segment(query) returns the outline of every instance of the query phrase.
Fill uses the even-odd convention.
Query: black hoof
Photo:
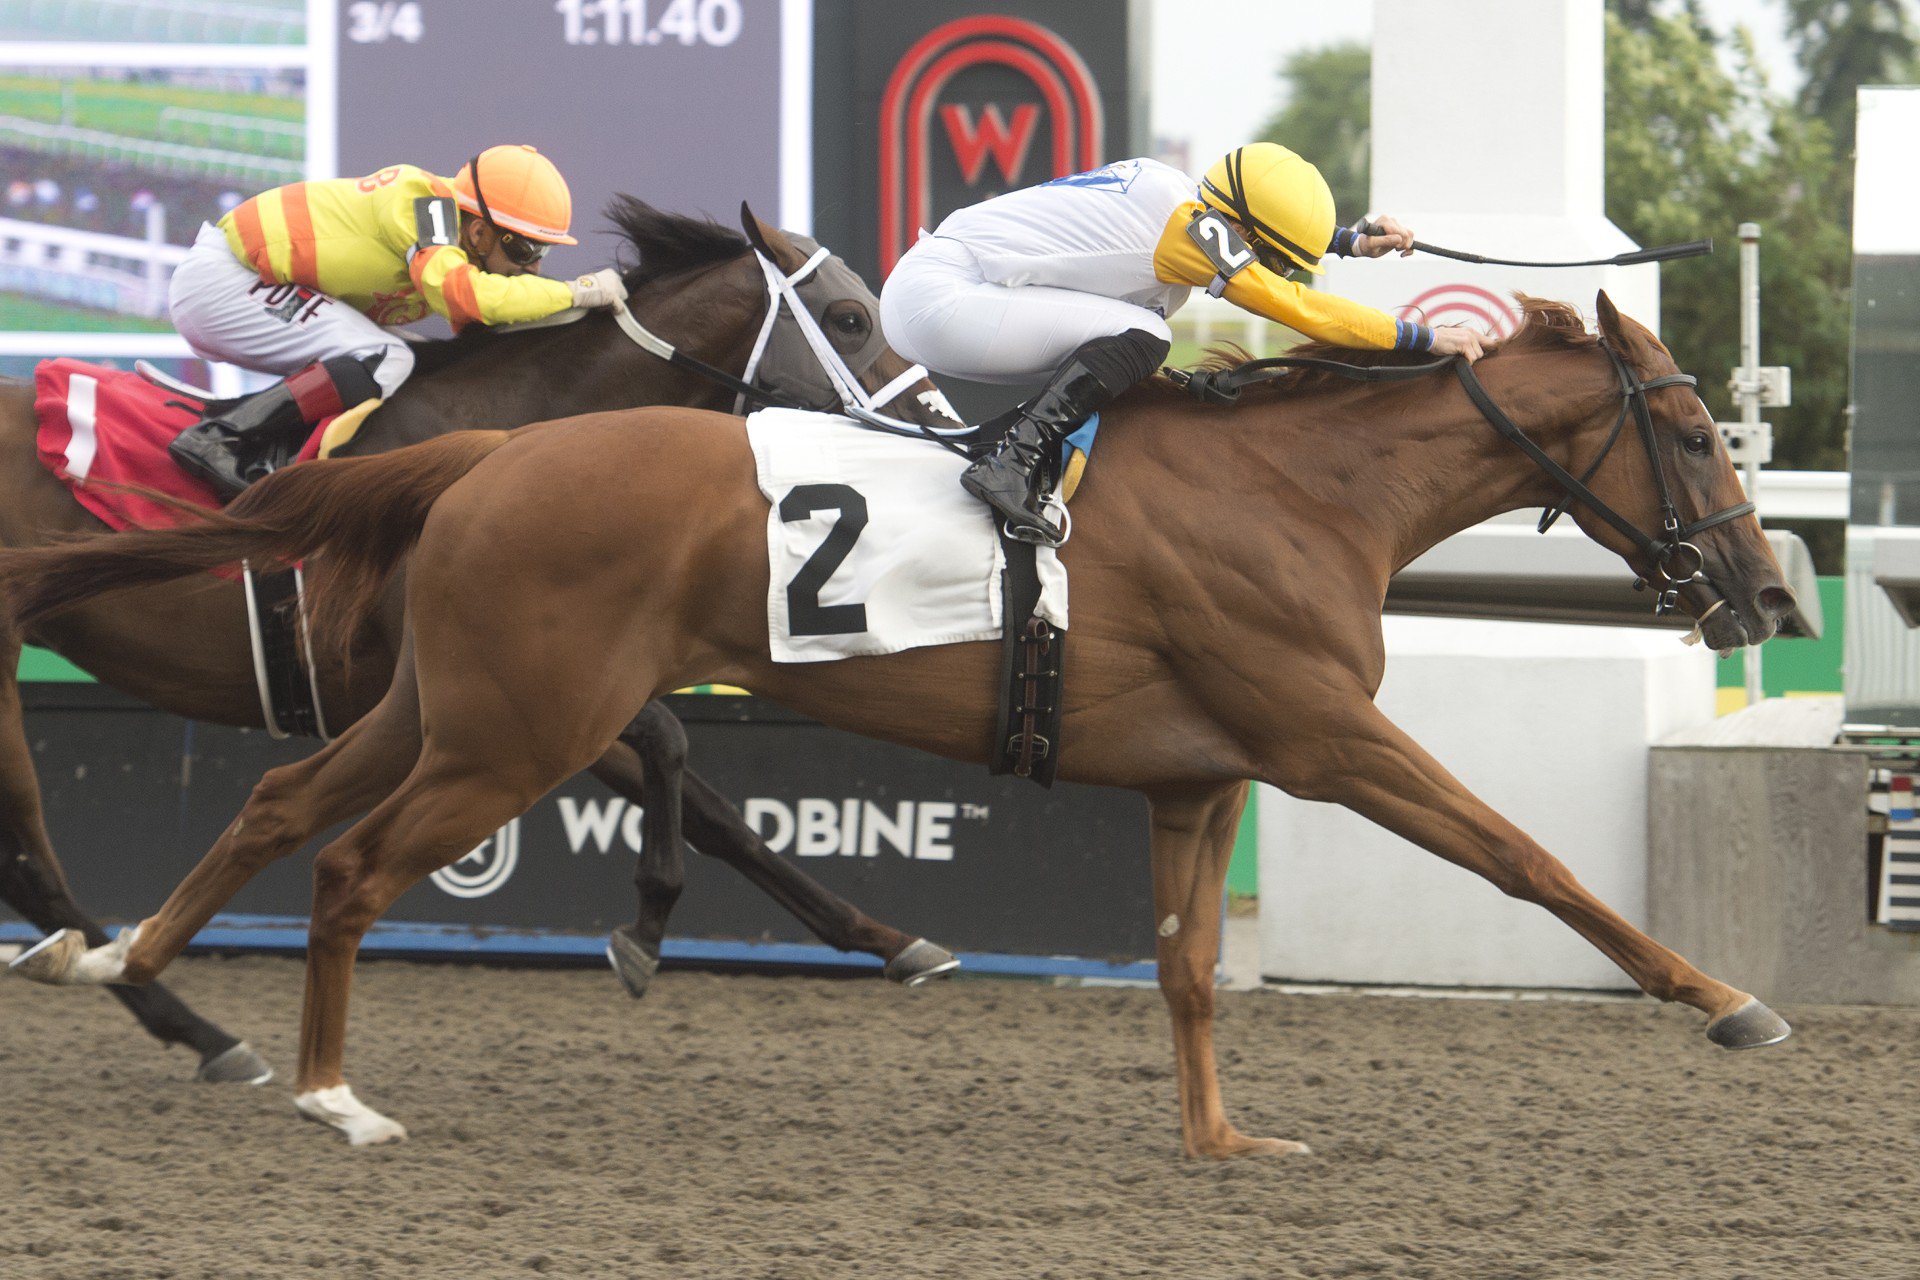
[[[243,1040],[225,1050],[202,1061],[194,1076],[197,1081],[212,1083],[238,1083],[262,1086],[273,1078],[273,1071],[269,1064]]]
[[[933,979],[949,975],[960,967],[961,961],[948,951],[924,939],[917,939],[886,963],[884,972],[888,980],[910,987],[919,986]]]
[[[1739,1050],[1766,1046],[1785,1040],[1791,1033],[1790,1025],[1756,998],[1750,1000],[1732,1013],[1711,1021],[1707,1029],[1708,1038],[1723,1048]]]
[[[622,924],[611,933],[606,950],[608,961],[630,996],[638,1000],[645,995],[660,964],[659,957],[639,940],[635,926]]]

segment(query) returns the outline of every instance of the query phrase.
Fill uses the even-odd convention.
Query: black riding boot
[[[211,485],[223,498],[232,499],[258,479],[295,458],[314,428],[327,418],[382,394],[367,362],[353,357],[337,357],[309,365],[277,384],[232,403],[181,433],[167,448],[177,465]]]
[[[1047,521],[1039,506],[1036,480],[1047,452],[1115,397],[1152,374],[1168,354],[1170,344],[1155,335],[1137,329],[1115,336],[1094,339],[1077,348],[1036,395],[1024,403],[996,451],[971,465],[960,477],[964,489],[990,506],[1007,524],[1012,537],[1058,546],[1061,533]]]

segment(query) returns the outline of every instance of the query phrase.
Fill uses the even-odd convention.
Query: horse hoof
[[[1791,1034],[1791,1026],[1758,999],[1751,998],[1734,1012],[1709,1022],[1706,1033],[1709,1039],[1724,1048],[1737,1050],[1767,1046],[1783,1041]]]
[[[639,999],[645,995],[660,965],[659,957],[648,950],[638,939],[637,932],[632,925],[621,925],[612,932],[605,953],[610,964],[625,989],[632,998]]]
[[[239,1083],[259,1086],[273,1079],[273,1071],[269,1064],[243,1040],[203,1061],[194,1075],[197,1081],[211,1083]]]
[[[310,1091],[296,1096],[293,1103],[303,1117],[328,1126],[344,1134],[354,1147],[377,1145],[405,1139],[408,1135],[405,1127],[362,1104],[346,1083],[326,1089]]]
[[[885,965],[884,974],[888,980],[911,988],[950,974],[961,967],[961,961],[947,950],[922,938],[911,943]]]
[[[76,930],[63,928],[47,936],[11,961],[9,967],[12,971],[29,980],[49,985],[74,985],[80,957],[87,949],[84,937]]]

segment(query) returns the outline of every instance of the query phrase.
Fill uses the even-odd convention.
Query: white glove
[[[627,291],[619,272],[611,267],[571,280],[568,286],[572,293],[573,306],[581,308],[611,307],[626,300]]]

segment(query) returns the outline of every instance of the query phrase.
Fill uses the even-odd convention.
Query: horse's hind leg
[[[37,778],[25,734],[17,680],[19,642],[0,641],[0,898],[43,932],[54,933],[70,928],[91,947],[108,944],[108,935],[75,901],[53,851],[46,831]],[[157,985],[142,989],[113,987],[112,994],[134,1015],[146,1030],[164,1043],[186,1045],[199,1057],[196,1077],[204,1081],[262,1083],[271,1077],[271,1068],[247,1044],[198,1015],[168,989]]]
[[[643,845],[634,873],[639,900],[636,922],[616,928],[609,946],[609,958],[630,994],[641,997],[657,968],[668,917],[684,886],[683,828],[696,849],[733,867],[803,923],[825,943],[841,951],[869,953],[886,962],[887,978],[912,986],[957,969],[958,961],[943,948],[875,921],[772,852],[726,799],[699,777],[686,771],[687,743],[684,729],[663,703],[650,703],[621,733],[619,743],[593,767],[596,776],[644,808]]]
[[[1628,923],[1577,881],[1566,866],[1474,795],[1367,700],[1344,708],[1340,722],[1327,736],[1313,735],[1313,760],[1277,770],[1270,780],[1301,797],[1337,802],[1438,855],[1484,877],[1508,895],[1545,907],[1614,961],[1644,991],[1660,999],[1688,1004],[1709,1015],[1708,1037],[1726,1048],[1748,1048],[1776,1042],[1790,1034],[1786,1023],[1751,995],[1711,978]]]
[[[269,771],[255,787],[245,807],[157,913],[108,946],[85,950],[55,937],[13,963],[24,976],[52,984],[147,983],[160,974],[219,909],[267,865],[297,850],[319,830],[367,809],[391,792],[419,755],[418,703],[408,664],[404,663],[383,703],[327,747],[306,760]]]

